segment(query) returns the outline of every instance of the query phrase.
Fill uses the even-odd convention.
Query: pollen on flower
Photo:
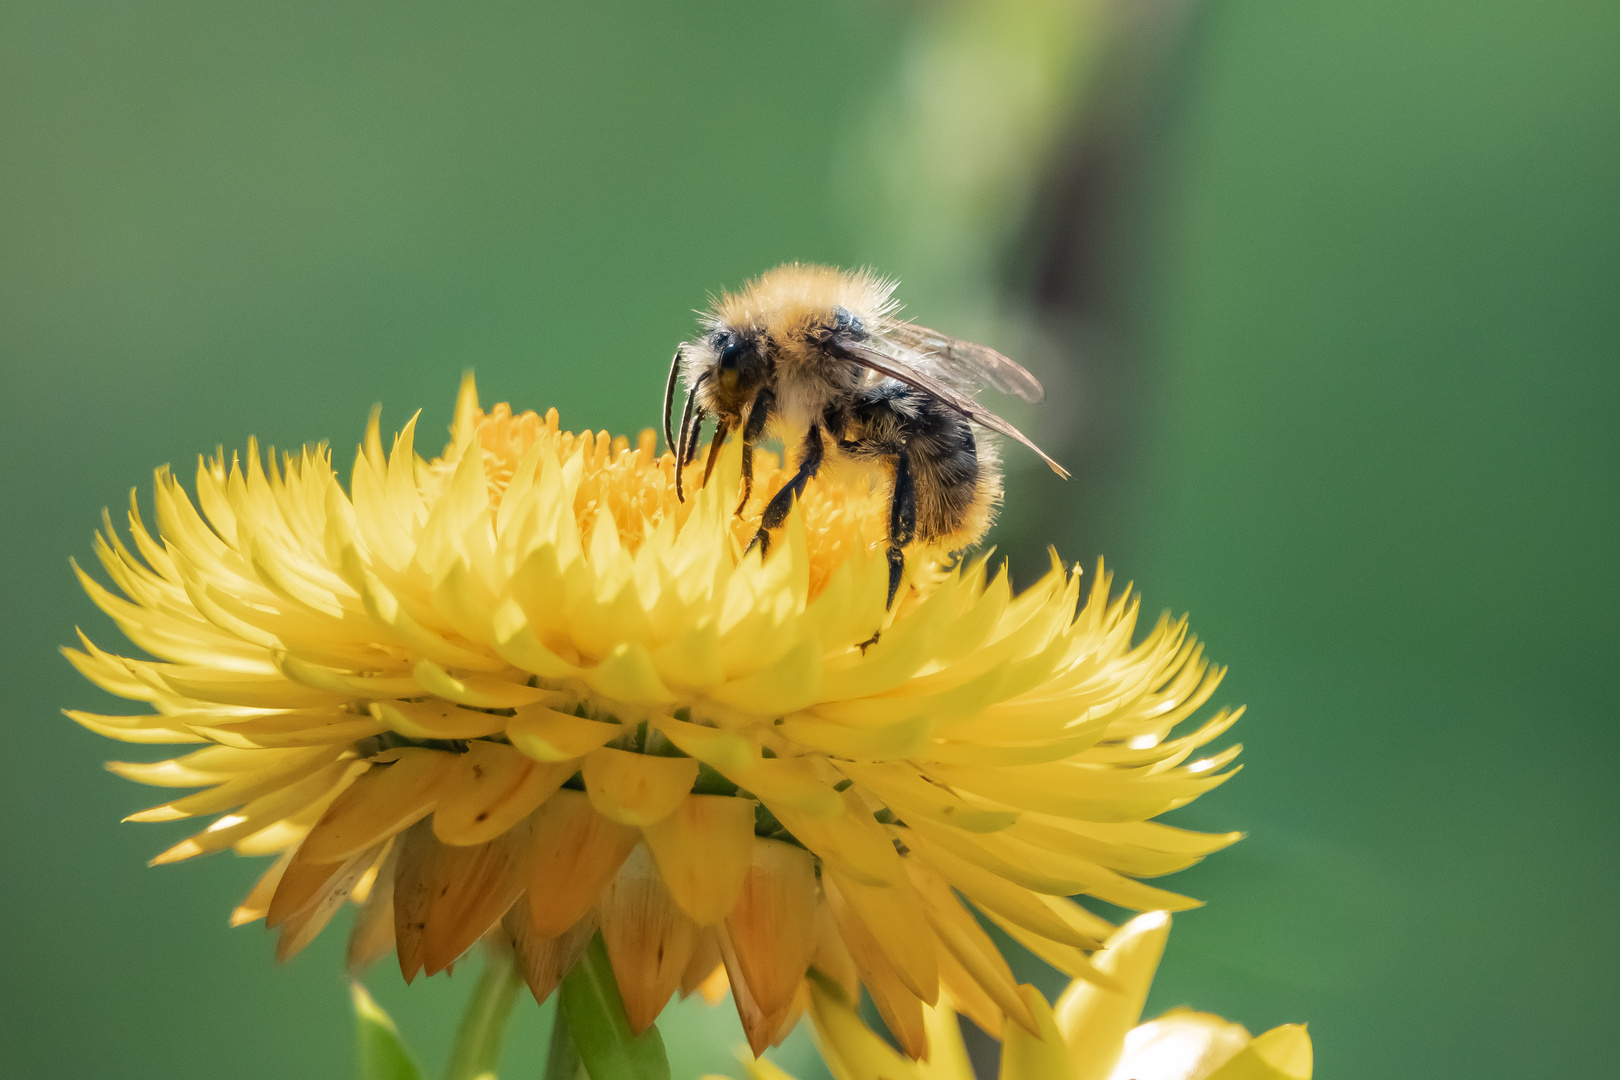
[[[646,431],[636,440],[562,430],[557,414],[481,408],[468,378],[444,453],[428,461],[416,453],[414,419],[386,447],[375,414],[344,483],[324,447],[265,461],[258,450],[199,463],[193,496],[166,468],[157,472],[154,534],[131,503],[127,545],[108,518],[95,553],[121,596],[79,570],[82,586],[148,659],[107,653],[85,637],[65,655],[98,687],[149,706],[140,715],[67,714],[87,728],[126,742],[200,745],[172,761],[112,766],[136,782],[194,790],[131,816],[141,822],[224,815],[152,860],[160,865],[220,850],[279,856],[231,917],[280,929],[279,958],[299,952],[349,898],[358,905],[348,959],[358,968],[392,951],[407,979],[444,970],[488,932],[510,939],[534,996],[544,1000],[600,932],[633,1025],[649,1025],[672,995],[728,985],[754,1051],[782,1039],[805,1007],[811,967],[854,998],[863,985],[907,1054],[927,1052],[923,1009],[945,990],[987,1032],[1037,1021],[975,910],[1070,976],[1097,978],[1089,956],[1114,928],[1070,898],[1081,892],[1134,910],[1182,909],[1196,902],[1137,880],[1180,870],[1238,837],[1188,832],[1148,820],[1226,781],[1235,746],[1189,767],[1186,758],[1227,731],[1241,710],[1195,719],[1222,679],[1180,619],[1163,618],[1139,637],[1137,600],[1059,563],[1021,595],[983,560],[909,550],[900,601],[887,605],[886,493],[830,475],[809,484],[767,557],[746,550],[765,503],[787,478],[779,460],[759,454],[752,499],[738,512],[742,457],[735,442],[691,466],[678,499],[672,460]]]

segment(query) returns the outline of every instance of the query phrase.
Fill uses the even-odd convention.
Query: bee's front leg
[[[741,516],[752,494],[754,445],[763,434],[776,396],[768,389],[761,389],[750,404],[749,411],[742,430],[742,494],[734,516]]]
[[[805,439],[799,466],[795,474],[775,495],[767,505],[761,520],[761,525],[749,545],[750,553],[757,545],[764,555],[768,553],[770,540],[769,532],[782,524],[789,512],[795,499],[801,496],[808,481],[817,474],[824,458],[825,446],[820,427],[812,425]]]
[[[706,487],[714,469],[722,445],[730,429],[730,423],[724,416],[717,418],[717,425],[711,441],[705,464],[703,476],[700,487]]]

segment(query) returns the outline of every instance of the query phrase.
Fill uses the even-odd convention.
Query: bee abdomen
[[[908,453],[917,499],[915,540],[958,550],[976,543],[988,529],[1001,493],[999,467],[992,449],[979,443],[972,427],[965,418],[935,397],[888,379],[864,393],[852,411],[850,428],[841,446],[851,457],[887,459],[904,448]]]

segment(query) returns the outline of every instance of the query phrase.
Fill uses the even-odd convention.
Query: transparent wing
[[[945,381],[970,390],[985,386],[1017,396],[1030,403],[1038,402],[1044,395],[1043,387],[1032,374],[1010,358],[987,346],[951,337],[933,329],[910,323],[895,323],[882,330],[882,336],[909,350],[923,355]]]
[[[881,352],[862,342],[841,342],[832,347],[835,353],[870,370],[897,380],[934,397],[972,422],[1020,442],[1038,455],[1056,473],[1067,480],[1071,474],[1009,422],[985,408],[966,394],[918,364]]]

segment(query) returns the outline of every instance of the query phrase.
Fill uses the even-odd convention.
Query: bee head
[[[714,354],[713,375],[716,404],[727,413],[735,413],[754,393],[764,380],[768,370],[768,362],[761,347],[762,339],[757,333],[723,326],[714,330],[708,343]]]

